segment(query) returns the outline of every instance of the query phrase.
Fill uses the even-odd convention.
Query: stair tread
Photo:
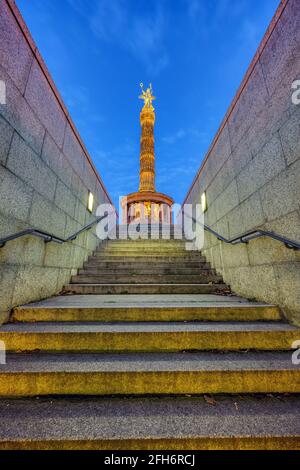
[[[187,280],[186,282],[182,282],[182,284],[189,284],[189,280],[193,280],[202,279],[201,283],[203,284],[203,278],[207,278],[209,282],[222,279],[219,276],[211,273],[209,274],[204,274],[200,271],[196,274],[188,274],[182,273],[174,274],[164,273],[166,274],[148,273],[129,273],[123,274],[119,272],[115,273],[97,272],[98,273],[85,271],[80,273],[72,278],[76,279],[77,283],[80,283],[80,279],[95,279],[101,284],[103,279],[108,280],[113,280],[118,281],[122,283],[127,283],[132,279],[137,280],[141,277],[150,282],[145,282],[145,284],[152,284],[159,279],[164,280],[174,281],[183,280],[181,281]]]
[[[92,283],[94,282],[86,283],[82,284],[78,282],[72,282],[72,283],[68,285],[74,285],[95,286],[99,285],[104,286],[120,286],[118,285],[127,286],[158,286],[173,286],[171,287],[178,286],[206,286],[213,285],[210,283],[174,283],[165,283],[167,282],[161,283],[124,283],[115,283],[117,282],[111,283]],[[216,285],[220,286],[224,286],[228,287],[225,284],[221,283]]]
[[[146,283],[148,284],[134,283],[129,284],[123,283],[106,283],[100,284],[88,282],[84,283],[77,283],[73,282],[69,284],[64,285],[64,291],[80,294],[96,294],[100,295],[113,294],[126,294],[130,293],[135,295],[138,294],[150,295],[161,294],[204,294],[220,292],[229,289],[226,285],[221,283],[217,284],[192,284],[164,283],[154,284]]]
[[[283,370],[300,372],[300,365],[293,365],[291,359],[291,351],[283,352],[249,352],[245,353],[241,352],[206,352],[180,353],[174,352],[166,353],[139,353],[135,354],[121,353],[91,354],[69,353],[54,354],[46,353],[7,353],[7,363],[0,368],[0,374],[19,373],[50,373],[61,372],[68,373],[72,372],[83,374],[89,373],[138,372],[192,372],[225,371],[229,372],[238,371],[274,371]]]
[[[257,331],[262,332],[299,332],[300,337],[300,328],[283,322],[247,322],[246,324],[242,322],[146,322],[111,322],[61,322],[57,322],[12,323],[0,326],[0,335],[4,333],[41,333],[45,334],[50,333],[121,333],[125,332],[132,333],[147,333],[160,332],[162,333],[175,332],[253,332]]]
[[[200,436],[213,438],[231,436],[300,436],[300,397],[291,396],[282,398],[254,396],[250,397],[225,396],[216,396],[216,406],[209,405],[202,397],[192,398],[132,398],[128,399],[112,398],[45,398],[41,400],[31,399],[2,399],[0,403],[1,424],[0,431],[0,441],[25,440],[91,440],[144,439],[175,438],[182,439]]]
[[[243,307],[247,308],[252,307],[264,307],[273,305],[260,302],[251,301],[237,296],[226,296],[214,294],[151,294],[141,295],[137,294],[93,295],[87,295],[75,294],[71,296],[67,295],[58,296],[35,302],[18,307],[18,309],[27,308],[69,308],[73,307],[90,308],[97,308],[144,307],[153,307],[157,308],[174,307],[221,307]],[[106,284],[109,285],[116,285],[114,284]]]

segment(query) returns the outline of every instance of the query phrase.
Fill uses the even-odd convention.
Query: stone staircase
[[[227,288],[223,283],[222,279],[211,267],[200,253],[196,251],[185,251],[185,240],[159,240],[111,240],[100,246],[79,271],[77,276],[73,276],[71,284],[65,287],[68,292],[83,294],[153,294],[214,293],[223,291]]]
[[[0,449],[285,449],[300,449],[300,400],[296,394],[300,392],[300,367],[292,363],[291,343],[300,338],[300,330],[284,321],[277,306],[245,300],[231,294],[228,287],[199,252],[185,250],[185,242],[174,238],[170,240],[118,240],[102,243],[64,289],[64,295],[16,308],[12,316],[12,322],[0,328],[0,340],[4,341],[8,352],[6,365],[0,365]]]

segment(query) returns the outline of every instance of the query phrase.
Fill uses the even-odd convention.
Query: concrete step
[[[186,244],[191,241],[184,238],[177,237],[169,239],[166,235],[163,240],[161,237],[159,238],[154,234],[152,238],[150,232],[147,238],[139,238],[135,240],[131,239],[123,239],[106,240],[102,242],[100,240],[99,248],[108,246],[113,247],[121,246],[134,247],[139,247],[143,246],[152,247],[180,247],[185,248]]]
[[[125,245],[127,246],[140,245],[142,244],[152,246],[179,245],[183,245],[188,241],[185,239],[177,239],[179,240],[173,239],[172,240],[166,239],[156,239],[150,238],[152,239],[136,239],[138,240],[124,239],[125,240],[119,239],[107,240],[102,243],[102,245],[117,245],[121,246]]]
[[[156,254],[161,255],[159,254],[164,254],[168,255],[173,253],[177,255],[184,255],[191,252],[186,250],[182,247],[183,248],[166,247],[162,248],[154,247],[146,247],[142,246],[138,247],[120,247],[116,245],[115,247],[109,246],[105,248],[101,248],[101,250],[95,250],[97,253],[101,252],[107,255],[112,254],[118,254],[122,255],[124,253],[128,253],[133,255],[143,253],[147,253],[155,255]]]
[[[176,241],[186,241],[190,241],[186,239],[185,235],[179,232],[174,232],[172,231],[171,233],[167,232],[161,233],[163,232],[153,232],[147,231],[149,232],[143,232],[142,235],[139,235],[138,238],[133,239],[132,237],[127,234],[127,238],[126,239],[126,234],[117,235],[115,239],[110,239],[109,242],[111,242],[116,241],[114,242],[122,241],[122,242],[127,239],[128,242],[137,242],[142,241],[140,242],[149,241],[171,241],[169,242]]]
[[[127,232],[127,238],[125,232],[119,234],[119,238],[114,237],[106,240],[109,243],[118,242],[118,241],[122,242],[133,243],[147,241],[151,242],[154,241],[162,242],[162,243],[170,241],[185,241],[186,239],[182,231],[166,230],[163,231],[159,230],[146,230],[139,233],[135,233],[133,237],[131,232],[129,237]],[[179,235],[183,237],[182,239],[174,239],[170,240],[166,237],[169,233]],[[146,237],[148,234],[159,235],[161,236],[163,233],[164,237],[160,237],[159,239],[154,238],[148,239]],[[142,234],[145,238],[141,237]]]
[[[181,233],[183,232],[183,228],[177,225],[165,225],[155,226],[155,224],[147,225],[140,225],[139,227],[140,229],[143,233],[151,230],[157,232],[166,231],[168,230],[173,232],[173,231]],[[123,234],[127,232],[128,232],[128,225],[127,227],[117,228],[117,233],[121,233]]]
[[[116,239],[114,240],[109,240],[102,242],[99,246],[99,248],[107,246],[133,247],[137,246],[138,247],[142,246],[157,247],[166,247],[170,246],[179,247],[184,247],[187,240],[183,239],[179,240],[173,239],[172,240],[166,239],[165,240],[161,239],[148,239],[128,240]]]
[[[170,284],[143,284],[139,283],[133,284],[122,283],[124,284],[110,283],[101,284],[89,283],[84,284],[80,283],[74,283],[68,284],[64,287],[64,293],[83,294],[96,294],[100,295],[105,294],[172,294],[207,294],[220,293],[228,289],[225,284],[180,284],[176,283]]]
[[[24,323],[1,325],[0,330],[0,341],[4,341],[7,351],[14,352],[27,351],[60,352],[102,352],[169,352],[215,350],[233,351],[238,350],[291,350],[292,343],[300,337],[300,329],[284,323],[264,322],[205,322],[141,323],[89,323],[85,322],[77,323],[61,322],[41,323]]]
[[[88,322],[100,321],[105,322],[143,322],[152,321],[157,322],[180,321],[277,321],[281,320],[280,312],[277,306],[245,301],[238,297],[227,297],[219,295],[177,295],[125,295],[71,295],[54,297],[50,299],[21,306],[14,309],[12,319],[17,322],[54,321],[64,321],[71,322],[75,321]]]
[[[158,276],[167,275],[176,275],[184,276],[197,275],[205,276],[216,275],[216,271],[209,267],[204,268],[203,266],[193,267],[177,266],[177,267],[170,265],[162,267],[158,267],[154,265],[132,266],[115,266],[103,267],[96,264],[88,264],[83,268],[78,270],[78,275],[84,275],[101,276],[112,275],[116,277],[116,275],[126,276],[139,275],[137,276],[150,275],[155,278]]]
[[[151,263],[157,262],[162,263],[180,263],[181,261],[185,263],[194,262],[202,262],[206,261],[204,257],[199,253],[194,256],[188,254],[184,256],[178,255],[167,256],[163,255],[155,255],[155,256],[150,253],[148,255],[144,253],[137,254],[133,256],[125,253],[122,255],[115,254],[105,255],[103,253],[99,253],[95,252],[91,258],[94,258],[100,261],[106,261],[108,262],[113,261],[118,262],[122,261],[126,261],[134,263],[139,261],[146,263],[150,262]]]
[[[144,249],[142,248],[149,249],[169,249],[180,250],[185,251],[187,240],[143,240],[141,239],[136,241],[132,240],[118,240],[106,241],[98,245],[98,250],[111,248],[112,249],[126,249],[124,248],[133,249]]]
[[[209,269],[211,265],[204,260],[198,261],[187,261],[175,260],[173,264],[164,260],[157,261],[153,261],[149,259],[145,261],[138,260],[134,262],[126,260],[114,260],[108,261],[100,260],[99,258],[91,256],[83,265],[85,267],[89,267],[110,268],[117,268],[128,269],[136,267],[145,267],[154,266],[159,269],[168,267],[172,265],[175,269],[180,267],[189,268],[198,268]]]
[[[112,231],[109,236],[111,237],[106,240],[108,243],[121,241],[123,242],[134,243],[140,241],[160,241],[165,242],[169,241],[168,234],[175,235],[182,238],[175,238],[177,239],[172,238],[171,241],[179,241],[186,240],[183,231],[177,230],[153,230],[145,230],[138,232],[132,233],[131,231],[129,234],[125,231],[118,233],[117,231],[117,236],[115,237]],[[147,238],[148,235],[153,235],[153,238]]]
[[[48,395],[146,395],[182,394],[255,393],[300,393],[300,365],[296,366],[292,364],[290,352],[232,352],[224,354],[220,352],[183,353],[95,354],[63,354],[7,353],[7,363],[0,370],[0,396],[5,397]]]
[[[215,406],[210,405],[203,397],[129,398],[131,399],[98,397],[63,398],[23,399],[1,399],[0,404],[1,423],[0,432],[0,450],[15,450],[132,450],[246,450],[260,449],[265,450],[300,450],[300,398],[296,396],[221,396],[212,396]]]
[[[217,284],[222,282],[221,276],[210,273],[208,274],[202,274],[201,271],[199,273],[192,275],[155,274],[142,274],[144,275],[129,273],[123,274],[100,274],[98,275],[85,273],[83,274],[72,276],[71,281],[73,283],[100,283],[98,284],[107,283],[130,283],[134,284],[147,283],[183,283],[181,284],[197,283],[201,284],[206,283],[215,283]]]
[[[117,242],[113,244],[101,244],[95,249],[95,253],[105,252],[109,250],[115,252],[119,250],[124,252],[125,250],[141,252],[143,250],[147,253],[151,251],[156,251],[160,253],[163,251],[169,252],[170,251],[176,253],[187,254],[191,253],[194,254],[198,254],[202,251],[191,249],[186,249],[186,243],[174,246],[169,244],[163,245],[159,245],[154,243],[151,245],[147,245],[145,250],[144,249],[145,247],[141,242],[139,246],[137,243],[135,249],[133,245],[127,246],[123,245],[119,246],[118,242]]]

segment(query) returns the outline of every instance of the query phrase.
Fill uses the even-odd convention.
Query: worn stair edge
[[[279,307],[271,305],[247,305],[232,305],[185,307],[130,307],[132,306],[115,307],[106,306],[100,307],[79,307],[75,306],[65,307],[36,307],[28,305],[17,307],[13,310],[12,321],[21,322],[48,321],[66,321],[70,322],[75,321],[93,321],[112,322],[117,321],[140,322],[151,321],[155,322],[178,321],[280,321],[281,317]]]
[[[155,266],[162,269],[170,266],[169,262],[160,261],[151,263],[149,261],[140,261],[142,260],[135,261],[121,260],[101,261],[95,257],[91,257],[83,263],[83,266],[96,266],[100,268],[102,267],[121,268],[131,268],[136,266],[141,267]],[[172,263],[172,267],[199,268],[210,269],[210,264],[204,260],[200,261],[191,261],[185,262],[181,260],[176,262]]]
[[[43,440],[0,440],[0,450],[96,450],[167,450],[261,450],[300,450],[300,435],[286,435],[282,436],[229,436],[209,437],[201,436],[197,437],[181,438],[141,439],[143,438],[121,439],[104,439],[98,440],[93,438],[84,440],[76,439],[71,440],[65,439],[57,440],[53,439]]]
[[[148,395],[225,394],[274,393],[300,393],[300,367],[292,364],[292,356],[290,352],[250,352],[246,354],[239,352],[232,352],[225,355],[220,352],[203,352],[199,353],[144,353],[137,356],[128,354],[75,354],[7,354],[7,363],[0,368],[0,397],[15,397],[45,395]]]
[[[89,264],[78,270],[78,275],[88,275],[99,276],[114,275],[116,279],[120,274],[123,278],[124,276],[141,275],[151,275],[156,278],[159,275],[192,275],[195,273],[195,269],[190,267],[181,266],[175,267],[157,267],[153,265],[153,267],[149,266],[140,267],[136,266],[135,268],[127,266],[121,267],[101,266]],[[197,271],[201,276],[205,275],[209,278],[210,275],[215,275],[214,270],[208,267],[198,266]]]
[[[141,254],[150,254],[154,256],[156,255],[177,256],[183,256],[193,253],[193,251],[188,251],[183,248],[168,248],[150,247],[130,248],[124,247],[120,248],[116,246],[116,247],[112,248],[112,247],[107,248],[94,252],[97,253],[102,253],[105,255],[112,255],[117,254],[121,255],[125,254],[129,254],[133,256]],[[197,254],[196,256],[198,256],[198,252]]]
[[[195,255],[195,254],[191,255],[188,251],[185,254],[179,253],[166,254],[158,253],[153,254],[152,252],[147,253],[141,252],[135,254],[129,253],[126,256],[125,252],[121,254],[115,253],[106,253],[102,252],[94,252],[93,258],[94,257],[105,260],[110,259],[114,260],[116,259],[125,260],[129,259],[134,261],[136,259],[141,259],[145,258],[145,260],[163,260],[161,261],[169,260],[167,261],[179,260],[192,261],[203,260],[203,256],[199,254]]]
[[[300,370],[243,370],[239,371],[163,371],[87,372],[22,372],[0,373],[0,397],[26,397],[42,395],[152,395],[167,395],[174,394],[183,395],[233,393],[247,394],[252,393],[300,393]]]
[[[134,283],[156,284],[160,281],[164,283],[178,283],[184,284],[197,283],[201,284],[206,283],[224,284],[221,276],[212,274],[207,275],[199,273],[199,274],[189,275],[157,274],[135,274],[131,273],[123,274],[107,274],[103,273],[98,275],[85,273],[72,276],[72,280],[71,283],[85,283],[89,284],[93,283],[104,284],[115,282],[113,283],[136,284]]]
[[[66,284],[63,290],[64,293],[85,294],[160,294],[209,294],[228,290],[227,284],[175,284],[168,284],[164,283],[158,284],[145,284],[141,283],[131,284],[121,283],[123,284],[113,283],[103,283],[103,284],[87,283],[83,284],[77,283]]]
[[[183,238],[179,239],[158,238],[139,238],[135,240],[133,239],[109,239],[101,243],[98,247],[98,249],[113,246],[128,246],[132,247],[139,246],[160,246],[173,247],[180,246],[184,247],[188,240]]]
[[[33,351],[62,352],[166,352],[210,350],[290,350],[293,342],[300,338],[300,329],[288,325],[272,323],[242,324],[221,323],[171,324],[114,324],[62,323],[50,324],[28,323],[7,325],[0,328],[0,340],[5,341],[6,351]]]

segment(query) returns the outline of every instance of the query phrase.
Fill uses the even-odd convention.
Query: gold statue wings
[[[140,83],[140,86],[142,90],[142,94],[139,97],[139,99],[143,99],[144,101],[144,107],[146,107],[154,109],[152,105],[152,101],[156,99],[155,96],[152,95],[152,84],[150,83],[149,87],[144,92],[143,85],[144,87],[143,83]]]

